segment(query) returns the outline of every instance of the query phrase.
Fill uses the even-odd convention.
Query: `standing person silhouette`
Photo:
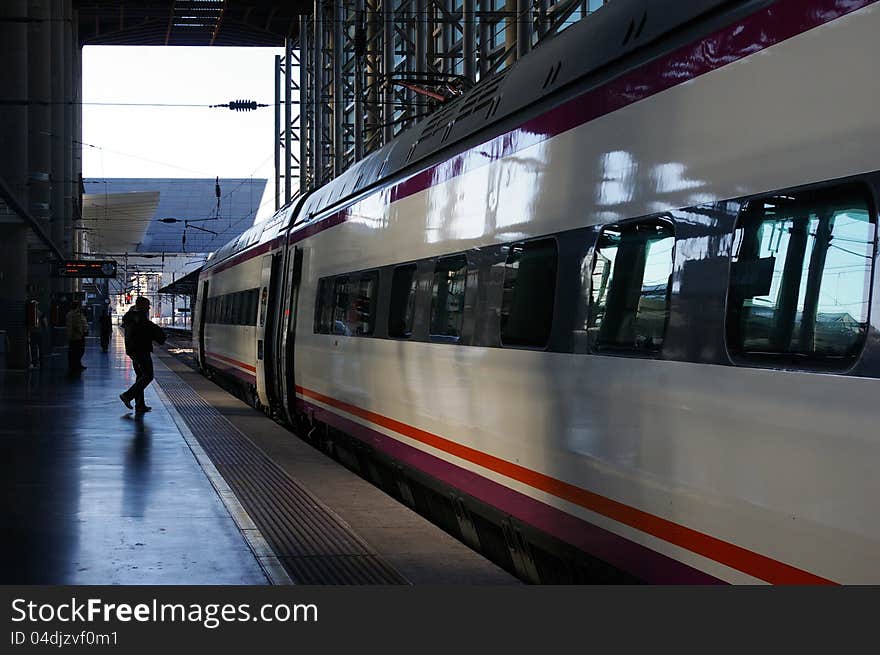
[[[81,360],[85,350],[85,338],[88,334],[88,322],[83,312],[79,301],[74,301],[71,306],[65,317],[65,324],[67,333],[68,347],[68,362],[70,373],[77,373],[88,368],[82,365]]]
[[[103,353],[108,351],[108,350],[112,327],[112,323],[109,311],[105,308],[100,318],[100,340]]]
[[[165,342],[166,338],[163,330],[149,319],[150,301],[146,298],[141,296],[136,299],[135,305],[122,317],[122,322],[125,332],[125,341],[126,353],[131,360],[137,378],[133,385],[119,396],[120,400],[131,410],[131,400],[135,401],[135,414],[142,414],[151,411],[151,407],[146,405],[144,399],[144,391],[154,377],[152,358],[152,346],[153,342],[161,344]]]

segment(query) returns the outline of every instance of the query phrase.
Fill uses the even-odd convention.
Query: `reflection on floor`
[[[154,410],[141,418],[125,408],[117,397],[135,378],[128,359],[124,355],[121,337],[115,333],[109,353],[102,353],[96,339],[88,339],[83,363],[89,368],[76,376],[66,372],[66,353],[60,349],[46,359],[43,368],[24,372],[0,371],[0,473],[5,487],[0,502],[0,528],[2,532],[1,584],[266,584],[261,568],[152,387],[148,389],[146,401]]]

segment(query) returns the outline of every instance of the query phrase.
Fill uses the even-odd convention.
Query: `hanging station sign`
[[[113,260],[66,260],[57,264],[56,276],[68,278],[115,278],[117,275],[117,262]]]

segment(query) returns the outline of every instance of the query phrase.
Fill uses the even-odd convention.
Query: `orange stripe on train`
[[[538,472],[365,409],[347,403],[297,385],[296,390],[303,395],[430,446],[540,490],[631,527],[765,581],[775,584],[836,584],[830,580],[714,537]]]

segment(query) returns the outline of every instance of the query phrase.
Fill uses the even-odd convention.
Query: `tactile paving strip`
[[[405,580],[380,557],[340,519],[308,491],[291,478],[241,432],[173,372],[156,370],[156,378],[163,390],[260,531],[295,583],[321,585],[406,584]]]

